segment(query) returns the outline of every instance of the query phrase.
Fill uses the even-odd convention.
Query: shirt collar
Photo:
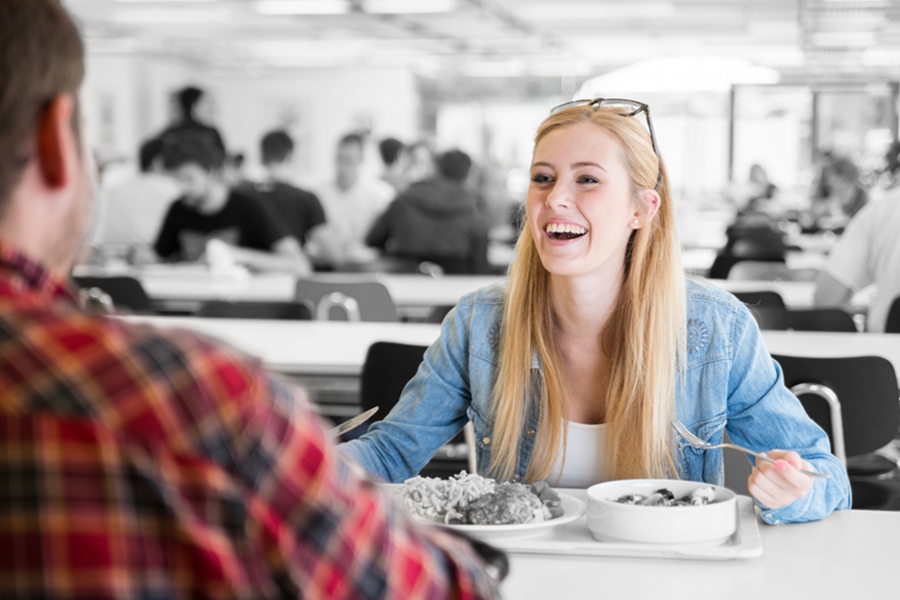
[[[59,299],[79,305],[77,296],[65,280],[60,279],[49,272],[44,266],[28,257],[14,247],[0,241],[0,279],[3,279],[16,290],[24,292],[33,292],[54,299]]]

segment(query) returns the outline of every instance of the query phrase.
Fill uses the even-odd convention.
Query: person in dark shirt
[[[283,130],[275,130],[264,135],[261,141],[261,154],[263,164],[267,172],[265,180],[247,184],[240,189],[248,191],[261,200],[280,226],[290,235],[296,239],[301,246],[305,245],[311,231],[325,222],[325,214],[319,199],[315,194],[286,183],[290,178],[294,146],[293,139]]]
[[[188,136],[192,136],[206,141],[214,146],[224,155],[227,151],[224,142],[218,129],[201,121],[198,116],[198,107],[206,96],[205,92],[201,89],[193,86],[188,86],[176,92],[173,97],[175,108],[179,114],[178,119],[158,136],[163,139],[170,139]]]
[[[169,209],[154,246],[155,251],[162,259],[170,261],[194,261],[203,258],[210,240],[219,240],[229,246],[235,261],[260,270],[288,270],[307,274],[311,269],[297,241],[283,231],[257,198],[236,189],[229,189],[221,173],[223,157],[214,146],[201,139],[185,137],[166,144],[163,150],[163,163],[165,168],[182,186],[184,193]]]
[[[452,150],[439,155],[436,161],[438,176],[412,184],[393,201],[371,228],[365,242],[370,246],[383,249],[388,256],[415,262],[427,261],[439,265],[446,274],[475,274],[488,272],[487,248],[488,244],[487,228],[474,196],[464,185],[471,166],[471,158],[460,150]]]

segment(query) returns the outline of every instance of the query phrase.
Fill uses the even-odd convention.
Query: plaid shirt
[[[85,314],[66,285],[10,248],[0,245],[0,598],[126,598],[130,599],[209,598],[493,598],[497,589],[466,542],[435,529],[414,524],[373,486],[351,474],[307,403],[267,375],[260,365],[227,347],[180,330],[166,332]]]

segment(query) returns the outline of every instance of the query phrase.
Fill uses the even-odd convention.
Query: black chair
[[[344,281],[336,279],[301,279],[296,282],[295,297],[298,302],[310,302],[316,307],[314,318],[318,320],[332,320],[393,322],[398,320],[396,307],[386,287],[378,281]]]
[[[894,299],[888,312],[885,328],[885,333],[900,333],[900,295]]]
[[[766,290],[764,291],[755,291],[733,292],[733,295],[749,307],[773,307],[785,309],[786,305],[781,295],[775,291]]]
[[[390,342],[375,342],[368,349],[360,378],[360,398],[361,410],[365,411],[376,406],[380,408],[369,424],[385,418],[399,399],[403,389],[416,373],[425,353],[426,346],[413,345]],[[471,471],[469,453],[465,448],[468,443],[462,430],[448,444],[441,448],[421,472],[421,476],[440,477],[445,478],[464,470]],[[369,425],[363,425],[357,429],[356,435],[360,435]]]
[[[152,312],[152,303],[140,282],[133,277],[119,276],[100,277],[96,276],[77,276],[72,279],[89,299],[94,299],[101,303],[105,302],[99,291],[106,294],[112,302],[115,308],[126,308],[133,312],[146,313]]]
[[[820,358],[772,355],[783,369],[785,385],[797,396],[812,419],[828,432],[834,453],[847,464],[854,496],[854,508],[884,510],[900,510],[900,481],[884,479],[885,474],[896,473],[897,465],[892,460],[873,453],[891,442],[897,437],[900,426],[900,393],[898,389],[897,376],[891,362],[879,356]]]
[[[197,312],[197,316],[213,318],[262,319],[312,320],[313,308],[308,303],[294,302],[249,302],[210,301],[202,304]]]
[[[835,308],[791,309],[763,306],[749,307],[762,330],[828,331],[835,332],[858,332],[857,327],[851,315],[842,309]]]

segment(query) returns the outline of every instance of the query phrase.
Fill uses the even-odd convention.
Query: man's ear
[[[76,167],[72,159],[77,155],[78,150],[72,126],[72,119],[74,108],[74,101],[71,95],[63,94],[54,98],[41,113],[38,122],[36,146],[36,157],[40,172],[47,186],[53,188],[65,187],[72,178]]]

